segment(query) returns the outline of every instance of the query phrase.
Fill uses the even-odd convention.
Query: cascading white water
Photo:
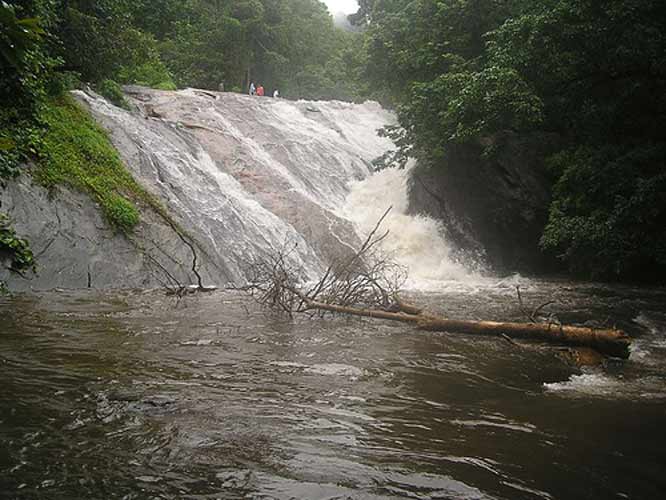
[[[413,163],[402,170],[392,168],[381,171],[362,181],[353,184],[344,208],[345,215],[354,222],[361,233],[369,233],[386,210],[392,208],[381,226],[389,231],[388,235],[381,243],[383,251],[391,258],[406,268],[409,277],[407,283],[408,287],[423,289],[438,288],[441,282],[476,280],[480,277],[456,261],[451,257],[452,248],[443,236],[443,229],[440,222],[427,217],[407,215],[408,203],[407,182]]]
[[[138,110],[129,112],[116,108],[97,96],[82,92],[76,93],[107,128],[130,170],[149,191],[158,196],[205,250],[215,266],[207,268],[207,279],[217,283],[245,279],[243,263],[292,244],[291,263],[302,266],[303,275],[314,279],[328,262],[357,245],[390,204],[393,211],[385,223],[391,234],[383,243],[385,251],[409,270],[411,287],[424,287],[443,280],[469,280],[474,276],[451,258],[451,252],[438,223],[430,219],[407,215],[406,171],[389,170],[373,175],[369,163],[394,145],[376,132],[382,126],[395,123],[395,117],[376,103],[313,102],[251,97],[232,93],[213,93],[190,89],[172,92],[135,88],[130,90],[131,101]]]

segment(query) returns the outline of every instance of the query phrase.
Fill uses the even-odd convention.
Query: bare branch
[[[332,263],[317,282],[308,287],[298,280],[302,270],[296,268],[290,257],[297,244],[287,242],[274,253],[249,262],[246,267],[246,273],[249,277],[247,285],[236,288],[247,292],[261,304],[277,312],[291,316],[295,312],[304,312],[311,311],[313,302],[351,306],[360,305],[388,310],[401,309],[396,304],[400,289],[406,277],[406,271],[380,254],[377,246],[389,235],[388,231],[380,232],[381,225],[391,210],[389,207],[383,214],[357,251],[352,255]]]

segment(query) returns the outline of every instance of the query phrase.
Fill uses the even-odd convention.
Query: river
[[[555,298],[553,310],[564,322],[611,321],[636,337],[629,361],[609,360],[604,367],[581,370],[570,365],[553,350],[522,348],[500,339],[418,331],[404,324],[341,317],[284,319],[267,313],[239,292],[223,291],[178,300],[159,291],[60,291],[0,298],[0,498],[62,499],[123,498],[384,499],[568,499],[659,499],[666,489],[666,373],[666,290],[538,280],[518,276],[441,287],[440,291],[411,293],[410,299],[451,317],[521,319],[514,286],[520,284],[527,307]]]

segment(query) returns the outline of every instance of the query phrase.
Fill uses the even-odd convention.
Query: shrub
[[[159,58],[155,58],[147,62],[132,68],[125,68],[119,72],[118,78],[125,83],[131,83],[143,86],[165,90],[176,90],[176,86],[173,81],[171,76],[166,67]]]
[[[29,270],[35,270],[35,264],[34,257],[27,240],[18,237],[14,229],[11,227],[9,219],[6,214],[0,213],[0,254],[4,253],[9,255],[11,262],[11,269],[19,272]],[[0,283],[0,289],[3,288],[4,283]]]
[[[132,203],[122,196],[112,193],[102,199],[102,207],[110,222],[123,232],[129,232],[139,223],[139,213],[137,209]]]
[[[567,263],[571,270],[587,277],[619,279],[659,279],[666,271],[666,200],[666,174],[662,170],[663,159],[666,154],[666,144],[654,145],[643,145],[628,149],[620,146],[584,147],[561,153],[551,159],[551,166],[560,175],[554,190],[549,220],[540,243],[544,249],[558,252],[560,258]]]
[[[106,79],[99,84],[96,89],[101,95],[105,97],[110,101],[120,107],[127,109],[129,108],[129,105],[125,98],[121,87],[116,81],[112,80]]]

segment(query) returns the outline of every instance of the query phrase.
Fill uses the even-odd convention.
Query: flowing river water
[[[658,499],[666,489],[666,289],[625,287],[511,276],[494,278],[480,263],[464,266],[454,259],[438,222],[408,214],[407,171],[387,170],[370,177],[369,161],[391,146],[375,129],[395,119],[376,104],[306,103],[195,91],[165,92],[135,88],[133,104],[144,111],[125,112],[90,94],[78,93],[109,132],[132,174],[195,236],[206,256],[200,269],[208,285],[243,279],[242,259],[265,256],[286,242],[299,243],[294,255],[306,278],[313,278],[334,258],[360,242],[390,205],[382,251],[409,271],[408,298],[436,313],[460,319],[526,320],[515,294],[519,285],[527,310],[552,299],[547,311],[564,323],[619,326],[635,337],[629,361],[608,360],[602,367],[582,369],[571,365],[561,351],[513,344],[503,339],[418,331],[409,325],[355,318],[274,317],[239,292],[225,290],[176,299],[159,290],[130,291],[60,290],[0,297],[0,498],[41,499],[240,499]]]
[[[340,499],[416,498],[421,499],[660,498],[666,487],[666,374],[666,316],[663,311],[666,291],[511,278],[411,295],[413,300],[454,317],[520,319],[514,286],[519,281],[528,306],[555,297],[560,320],[583,322],[610,316],[636,338],[630,360],[583,371],[572,367],[549,350],[523,349],[500,339],[418,331],[404,324],[340,317],[287,319],[271,316],[237,292],[224,291],[177,300],[158,291],[130,292],[65,291],[0,298],[0,498],[185,498]]]

